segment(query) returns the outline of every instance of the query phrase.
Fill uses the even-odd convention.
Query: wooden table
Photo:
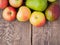
[[[8,22],[3,19],[2,16],[2,10],[0,10],[0,45],[60,45],[60,18],[57,20],[53,22],[47,22],[43,27],[39,27],[39,28],[33,26],[28,22],[19,22],[16,20],[12,22]]]

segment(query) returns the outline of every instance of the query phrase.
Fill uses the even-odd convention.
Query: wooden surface
[[[29,22],[24,22],[26,23],[22,22],[19,22],[16,20],[12,22],[8,22],[3,19],[2,16],[2,10],[0,10],[0,45],[60,45],[60,18],[57,20],[53,22],[48,22],[42,27],[37,28],[37,27],[32,26]]]

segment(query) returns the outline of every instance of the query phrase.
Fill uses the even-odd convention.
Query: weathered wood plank
[[[21,21],[21,23],[17,22],[16,22],[14,26],[15,30],[15,35],[14,33],[15,38],[15,42],[14,45],[31,45],[31,24],[29,24],[29,22],[22,23]],[[17,25],[17,26],[16,27],[16,25]]]
[[[47,22],[45,26],[37,28],[33,26],[33,31],[32,36],[33,34],[32,41],[33,39],[32,44],[33,45],[60,45],[60,19],[57,20],[53,22]]]
[[[0,11],[0,45],[31,45],[31,24],[27,22],[19,22],[16,20],[12,22],[5,21],[2,17],[2,13],[1,15],[2,11],[1,9]]]

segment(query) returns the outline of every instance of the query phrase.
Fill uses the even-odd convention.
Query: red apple
[[[3,8],[7,7],[8,3],[8,0],[0,0],[0,9],[5,9]]]
[[[16,17],[16,10],[12,7],[6,7],[3,11],[3,15],[2,16],[5,20],[9,21],[13,21]]]
[[[54,21],[58,19],[60,15],[60,7],[58,3],[54,3],[50,5],[47,9],[45,13],[46,17],[48,21]]]
[[[10,5],[16,8],[20,7],[22,5],[23,1],[24,0],[9,0]]]

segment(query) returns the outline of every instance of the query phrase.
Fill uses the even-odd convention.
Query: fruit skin
[[[17,8],[21,6],[23,2],[23,0],[12,0],[14,1],[10,0],[9,1],[10,5],[13,7]]]
[[[30,22],[33,26],[40,27],[44,25],[46,21],[44,14],[41,12],[34,11],[31,16],[30,18]]]
[[[26,6],[34,10],[39,11],[44,11],[47,7],[47,0],[26,0]]]
[[[47,20],[49,21],[53,21],[59,18],[60,14],[60,7],[58,3],[53,3],[53,4],[49,6],[45,13],[46,15]]]
[[[6,8],[8,4],[8,0],[0,0],[0,9],[2,9]]]
[[[21,6],[19,9],[18,13],[17,14],[17,20],[20,21],[25,21],[29,20],[31,13],[30,9],[29,8],[25,6]]]
[[[2,16],[5,20],[10,21],[11,21],[15,20],[16,16],[16,10],[12,7],[6,7],[3,11],[3,15]]]
[[[55,2],[57,0],[47,0],[50,2]]]

